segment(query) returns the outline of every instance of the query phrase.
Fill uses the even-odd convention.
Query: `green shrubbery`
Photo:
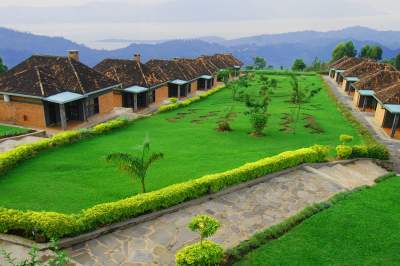
[[[198,215],[192,219],[188,226],[190,230],[194,232],[198,232],[200,235],[200,242],[195,244],[186,246],[177,252],[176,257],[176,264],[179,266],[183,266],[190,265],[194,266],[213,265],[220,265],[224,253],[222,247],[215,243],[206,239],[205,241],[202,239],[210,237],[215,234],[218,229],[220,225],[219,221],[212,217],[205,215]]]
[[[337,157],[340,159],[349,159],[351,157],[352,153],[352,147],[347,145],[338,145],[336,148]]]
[[[189,98],[183,101],[175,101],[177,102],[170,101],[173,103],[161,106],[160,107],[158,111],[160,113],[161,113],[173,110],[190,105],[192,103],[208,97],[209,96],[219,91],[224,88],[224,86],[220,86],[209,90],[200,95]],[[172,97],[170,100],[173,99]]]
[[[22,235],[26,237],[37,239],[43,239],[58,238],[77,235],[81,233],[90,231],[106,225],[139,216],[143,214],[170,207],[186,201],[200,197],[209,193],[217,192],[230,186],[255,179],[262,176],[288,168],[294,167],[304,163],[310,163],[321,162],[324,158],[325,149],[320,146],[305,148],[293,151],[284,152],[278,155],[262,159],[222,173],[213,174],[189,181],[169,186],[162,189],[147,193],[141,194],[115,202],[100,204],[88,209],[84,210],[77,214],[69,215],[59,213],[24,211],[13,210],[2,208],[0,210],[0,233],[14,233]]]
[[[72,131],[66,131],[58,134],[49,139],[46,139],[36,142],[19,146],[7,152],[0,154],[0,174],[5,174],[8,170],[12,168],[22,161],[30,158],[36,155],[38,152],[51,147],[60,146],[78,141],[80,139],[90,136],[104,133],[111,130],[122,126],[127,124],[128,120],[123,118],[119,118],[98,125],[91,129]]]
[[[389,153],[387,149],[384,145],[379,144],[376,142],[365,145],[355,145],[353,146],[345,145],[353,141],[353,136],[342,134],[339,139],[343,144],[336,146],[336,154],[339,159],[362,158],[370,158],[384,160],[389,160]]]

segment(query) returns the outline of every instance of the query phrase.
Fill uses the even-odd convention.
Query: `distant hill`
[[[245,63],[250,64],[254,56],[264,56],[268,62],[276,67],[289,67],[295,58],[302,58],[309,64],[316,56],[323,60],[329,60],[332,50],[339,42],[352,39],[359,50],[364,44],[380,44],[383,48],[385,58],[393,57],[400,52],[400,31],[379,31],[363,27],[351,27],[344,30],[324,32],[309,31],[264,35],[227,40],[216,36],[203,37],[195,40],[175,40],[152,43],[134,43],[124,48],[109,51],[107,50],[92,49],[84,45],[76,43],[61,37],[50,37],[15,31],[10,29],[0,28],[0,55],[8,66],[12,67],[31,55],[36,54],[65,55],[67,50],[76,49],[80,51],[82,61],[87,64],[93,66],[105,58],[132,58],[133,54],[138,52],[142,54],[143,62],[153,58],[194,57],[203,54],[210,54],[224,52],[231,52]]]

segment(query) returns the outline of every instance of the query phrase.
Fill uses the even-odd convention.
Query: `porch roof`
[[[175,80],[173,80],[169,82],[169,83],[177,85],[183,85],[188,83],[188,82],[183,80],[177,79]]]
[[[67,92],[62,92],[43,99],[43,100],[54,103],[60,104],[64,104],[70,102],[71,102],[85,98],[85,96],[80,94],[75,93],[66,91]]]
[[[132,87],[125,88],[124,91],[137,94],[144,92],[149,90],[149,88],[147,88],[139,86],[130,86]]]
[[[372,90],[359,90],[359,94],[362,96],[372,96],[374,95],[374,91]]]
[[[334,70],[338,73],[343,73],[347,70]]]
[[[210,80],[214,78],[213,77],[209,75],[203,75],[199,77],[202,79],[206,79]]]
[[[346,81],[351,82],[358,82],[360,79],[357,77],[346,77],[346,79],[345,77]]]
[[[387,110],[391,113],[394,114],[400,114],[400,105],[394,104],[386,104],[385,103],[384,108]]]

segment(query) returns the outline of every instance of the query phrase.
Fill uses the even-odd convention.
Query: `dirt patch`
[[[281,117],[280,127],[280,131],[291,133],[293,132],[293,119],[291,115],[292,114],[287,113],[283,113]]]
[[[321,126],[316,120],[314,116],[310,115],[305,115],[303,119],[304,120],[308,123],[303,127],[310,129],[310,130],[312,134],[321,134],[325,132],[323,128]]]

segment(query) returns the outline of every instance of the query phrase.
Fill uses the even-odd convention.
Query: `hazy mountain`
[[[224,52],[231,52],[245,63],[250,64],[254,56],[264,56],[268,62],[276,67],[289,67],[295,58],[302,58],[309,63],[316,57],[329,61],[332,50],[339,42],[352,39],[359,50],[364,44],[380,44],[384,51],[384,58],[393,57],[400,52],[400,32],[392,31],[379,31],[361,27],[353,27],[342,30],[326,32],[307,31],[279,34],[264,35],[228,40],[214,36],[204,37],[193,40],[174,40],[151,43],[134,43],[124,48],[109,51],[89,48],[84,45],[75,43],[62,37],[52,37],[42,36],[0,28],[0,55],[7,65],[11,67],[33,54],[65,55],[67,50],[76,49],[80,51],[82,62],[92,66],[105,58],[132,58],[133,54],[138,52],[142,54],[143,62],[153,58],[194,57],[203,54],[210,54]]]

